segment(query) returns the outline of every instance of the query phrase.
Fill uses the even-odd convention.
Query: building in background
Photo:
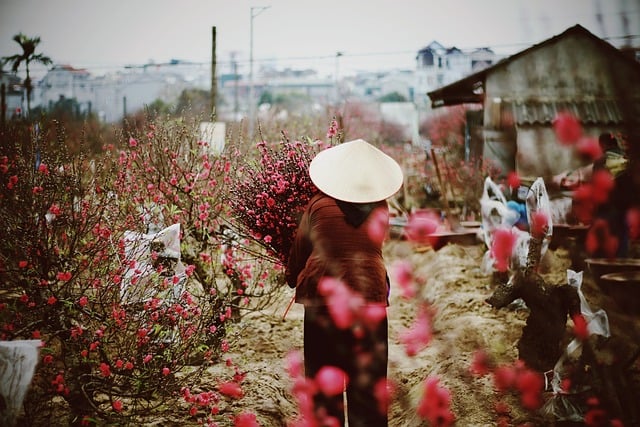
[[[505,176],[513,170],[523,177],[551,176],[581,166],[582,161],[571,148],[558,143],[553,127],[553,122],[559,112],[569,112],[581,121],[585,135],[597,137],[601,132],[623,133],[640,118],[640,62],[603,39],[599,38],[580,25],[576,25],[553,37],[509,57],[490,67],[428,93],[434,108],[464,104],[475,104],[483,107],[482,134],[483,158],[500,169]]]
[[[418,51],[416,58],[415,80],[416,102],[420,107],[428,107],[430,103],[426,93],[460,79],[472,73],[488,67],[498,62],[502,57],[496,54],[490,48],[482,48],[466,53],[455,47],[446,48],[437,41],[433,41],[424,48]]]
[[[22,116],[26,102],[26,90],[25,90],[21,79],[12,73],[1,72],[0,75],[0,120],[2,123],[6,120]]]

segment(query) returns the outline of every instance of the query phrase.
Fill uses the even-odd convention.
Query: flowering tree
[[[257,144],[259,158],[253,163],[238,166],[235,177],[231,182],[228,201],[231,215],[237,232],[242,236],[258,244],[276,264],[285,264],[298,223],[299,217],[309,201],[317,191],[308,174],[308,168],[314,148],[309,142],[291,141],[284,139],[279,144],[273,144],[263,141]]]
[[[28,416],[45,416],[53,395],[63,397],[72,414],[70,422],[90,423],[92,419],[130,418],[145,414],[198,383],[202,372],[228,348],[224,325],[233,318],[234,308],[249,305],[248,291],[268,279],[255,265],[241,264],[240,257],[233,257],[218,238],[217,219],[220,204],[218,199],[224,181],[224,162],[216,162],[188,125],[172,124],[163,127],[150,124],[146,134],[126,136],[122,149],[108,146],[104,155],[92,160],[82,148],[70,153],[63,127],[53,124],[38,132],[19,123],[3,132],[0,158],[0,224],[6,233],[0,247],[0,278],[3,284],[3,297],[0,306],[0,339],[42,339],[42,358],[26,403]],[[177,242],[188,242],[188,248],[170,247],[159,231],[172,224],[177,224]],[[210,405],[214,405],[226,396],[214,383]],[[187,403],[191,402],[192,394],[182,394]]]

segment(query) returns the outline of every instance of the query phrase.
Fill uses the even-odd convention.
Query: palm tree
[[[49,57],[39,53],[35,53],[36,48],[40,42],[40,37],[29,38],[21,32],[13,37],[13,40],[17,42],[22,48],[22,54],[18,54],[2,58],[3,62],[11,63],[12,72],[16,73],[24,61],[26,72],[26,77],[24,81],[24,87],[26,88],[27,96],[27,114],[30,115],[30,102],[32,89],[33,89],[30,77],[30,69],[29,67],[32,62],[36,63],[40,63],[44,65],[49,65],[53,62]]]

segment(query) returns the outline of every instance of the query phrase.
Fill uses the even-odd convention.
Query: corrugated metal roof
[[[560,112],[569,112],[576,117],[584,124],[619,124],[623,122],[623,116],[619,104],[616,100],[608,99],[595,99],[591,100],[538,101],[518,101],[510,103],[514,118],[518,125],[547,124],[551,123]]]

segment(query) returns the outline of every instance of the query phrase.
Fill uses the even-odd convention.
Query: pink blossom
[[[420,417],[428,421],[433,426],[441,426],[443,427],[452,425],[455,421],[455,416],[451,410],[451,395],[449,390],[439,385],[439,378],[430,376],[425,380],[424,387],[424,393],[418,405],[417,412]]]
[[[426,307],[421,307],[415,320],[411,327],[400,334],[400,341],[405,347],[405,351],[408,356],[413,356],[428,345],[432,337],[431,317]]]
[[[318,287],[319,294],[325,298],[330,314],[335,325],[341,329],[345,329],[351,326],[355,322],[364,303],[364,301],[361,296],[351,291],[342,281],[329,277],[325,277],[320,280]]]
[[[367,231],[369,239],[377,245],[381,245],[386,237],[389,225],[389,220],[388,211],[385,209],[375,209],[371,214],[367,227]]]
[[[632,208],[627,211],[626,216],[627,226],[628,224],[629,237],[632,241],[640,238],[640,208]]]
[[[483,350],[477,350],[474,354],[473,360],[471,365],[469,368],[470,373],[475,376],[482,377],[490,372],[490,362],[488,354]]]
[[[229,381],[231,382],[224,382],[218,385],[218,391],[222,394],[235,399],[239,399],[243,396],[243,392],[239,384]]]
[[[533,237],[540,238],[546,234],[548,226],[549,219],[546,213],[542,211],[535,211],[531,216],[531,222],[532,220],[531,229],[531,234]]]
[[[136,147],[138,144],[137,140],[135,138],[131,137],[129,139],[129,146],[132,147]]]
[[[405,234],[408,240],[420,244],[426,244],[433,245],[438,239],[431,235],[436,232],[441,222],[439,218],[434,213],[420,211],[411,215],[405,228]]]
[[[490,250],[495,262],[495,270],[503,272],[508,270],[510,259],[515,246],[517,236],[510,228],[502,227],[498,227],[494,232]]]
[[[394,382],[386,378],[381,378],[374,386],[374,395],[376,399],[378,406],[379,413],[386,414],[391,403],[394,395],[396,392],[396,386]]]
[[[507,365],[503,365],[496,368],[493,373],[493,378],[494,384],[496,388],[499,392],[504,392],[513,387],[515,384],[517,376],[515,368],[511,366]]]
[[[286,369],[288,373],[292,378],[296,378],[302,376],[303,372],[303,360],[300,351],[292,351],[288,352],[285,359],[286,363]]]
[[[234,417],[234,427],[260,427],[255,414],[247,412],[242,412],[244,413],[239,414]]]
[[[409,261],[405,260],[398,260],[393,264],[392,273],[395,281],[399,286],[402,291],[402,296],[407,299],[415,297],[417,291],[413,275],[413,267]]]
[[[603,155],[602,149],[597,139],[595,138],[581,138],[578,142],[576,148],[577,152],[589,161],[593,161],[599,158]]]
[[[510,188],[517,189],[521,184],[521,180],[518,174],[517,173],[512,171],[508,174],[507,178],[507,182]]]
[[[585,317],[581,314],[575,314],[572,318],[574,325],[574,333],[577,338],[581,340],[586,340],[589,335],[587,324]]]
[[[557,138],[560,143],[566,145],[573,145],[579,140],[582,135],[582,127],[578,119],[571,113],[566,111],[558,113],[553,123],[554,130]]]
[[[57,273],[56,277],[58,280],[66,282],[70,280],[72,276],[70,272],[61,272]]]
[[[100,365],[99,369],[100,369],[102,376],[107,377],[109,377],[111,373],[109,365],[103,362]]]
[[[344,391],[345,383],[348,382],[348,377],[344,371],[334,366],[323,366],[317,373],[315,377],[315,381],[320,391],[327,396],[333,396],[341,393]]]

